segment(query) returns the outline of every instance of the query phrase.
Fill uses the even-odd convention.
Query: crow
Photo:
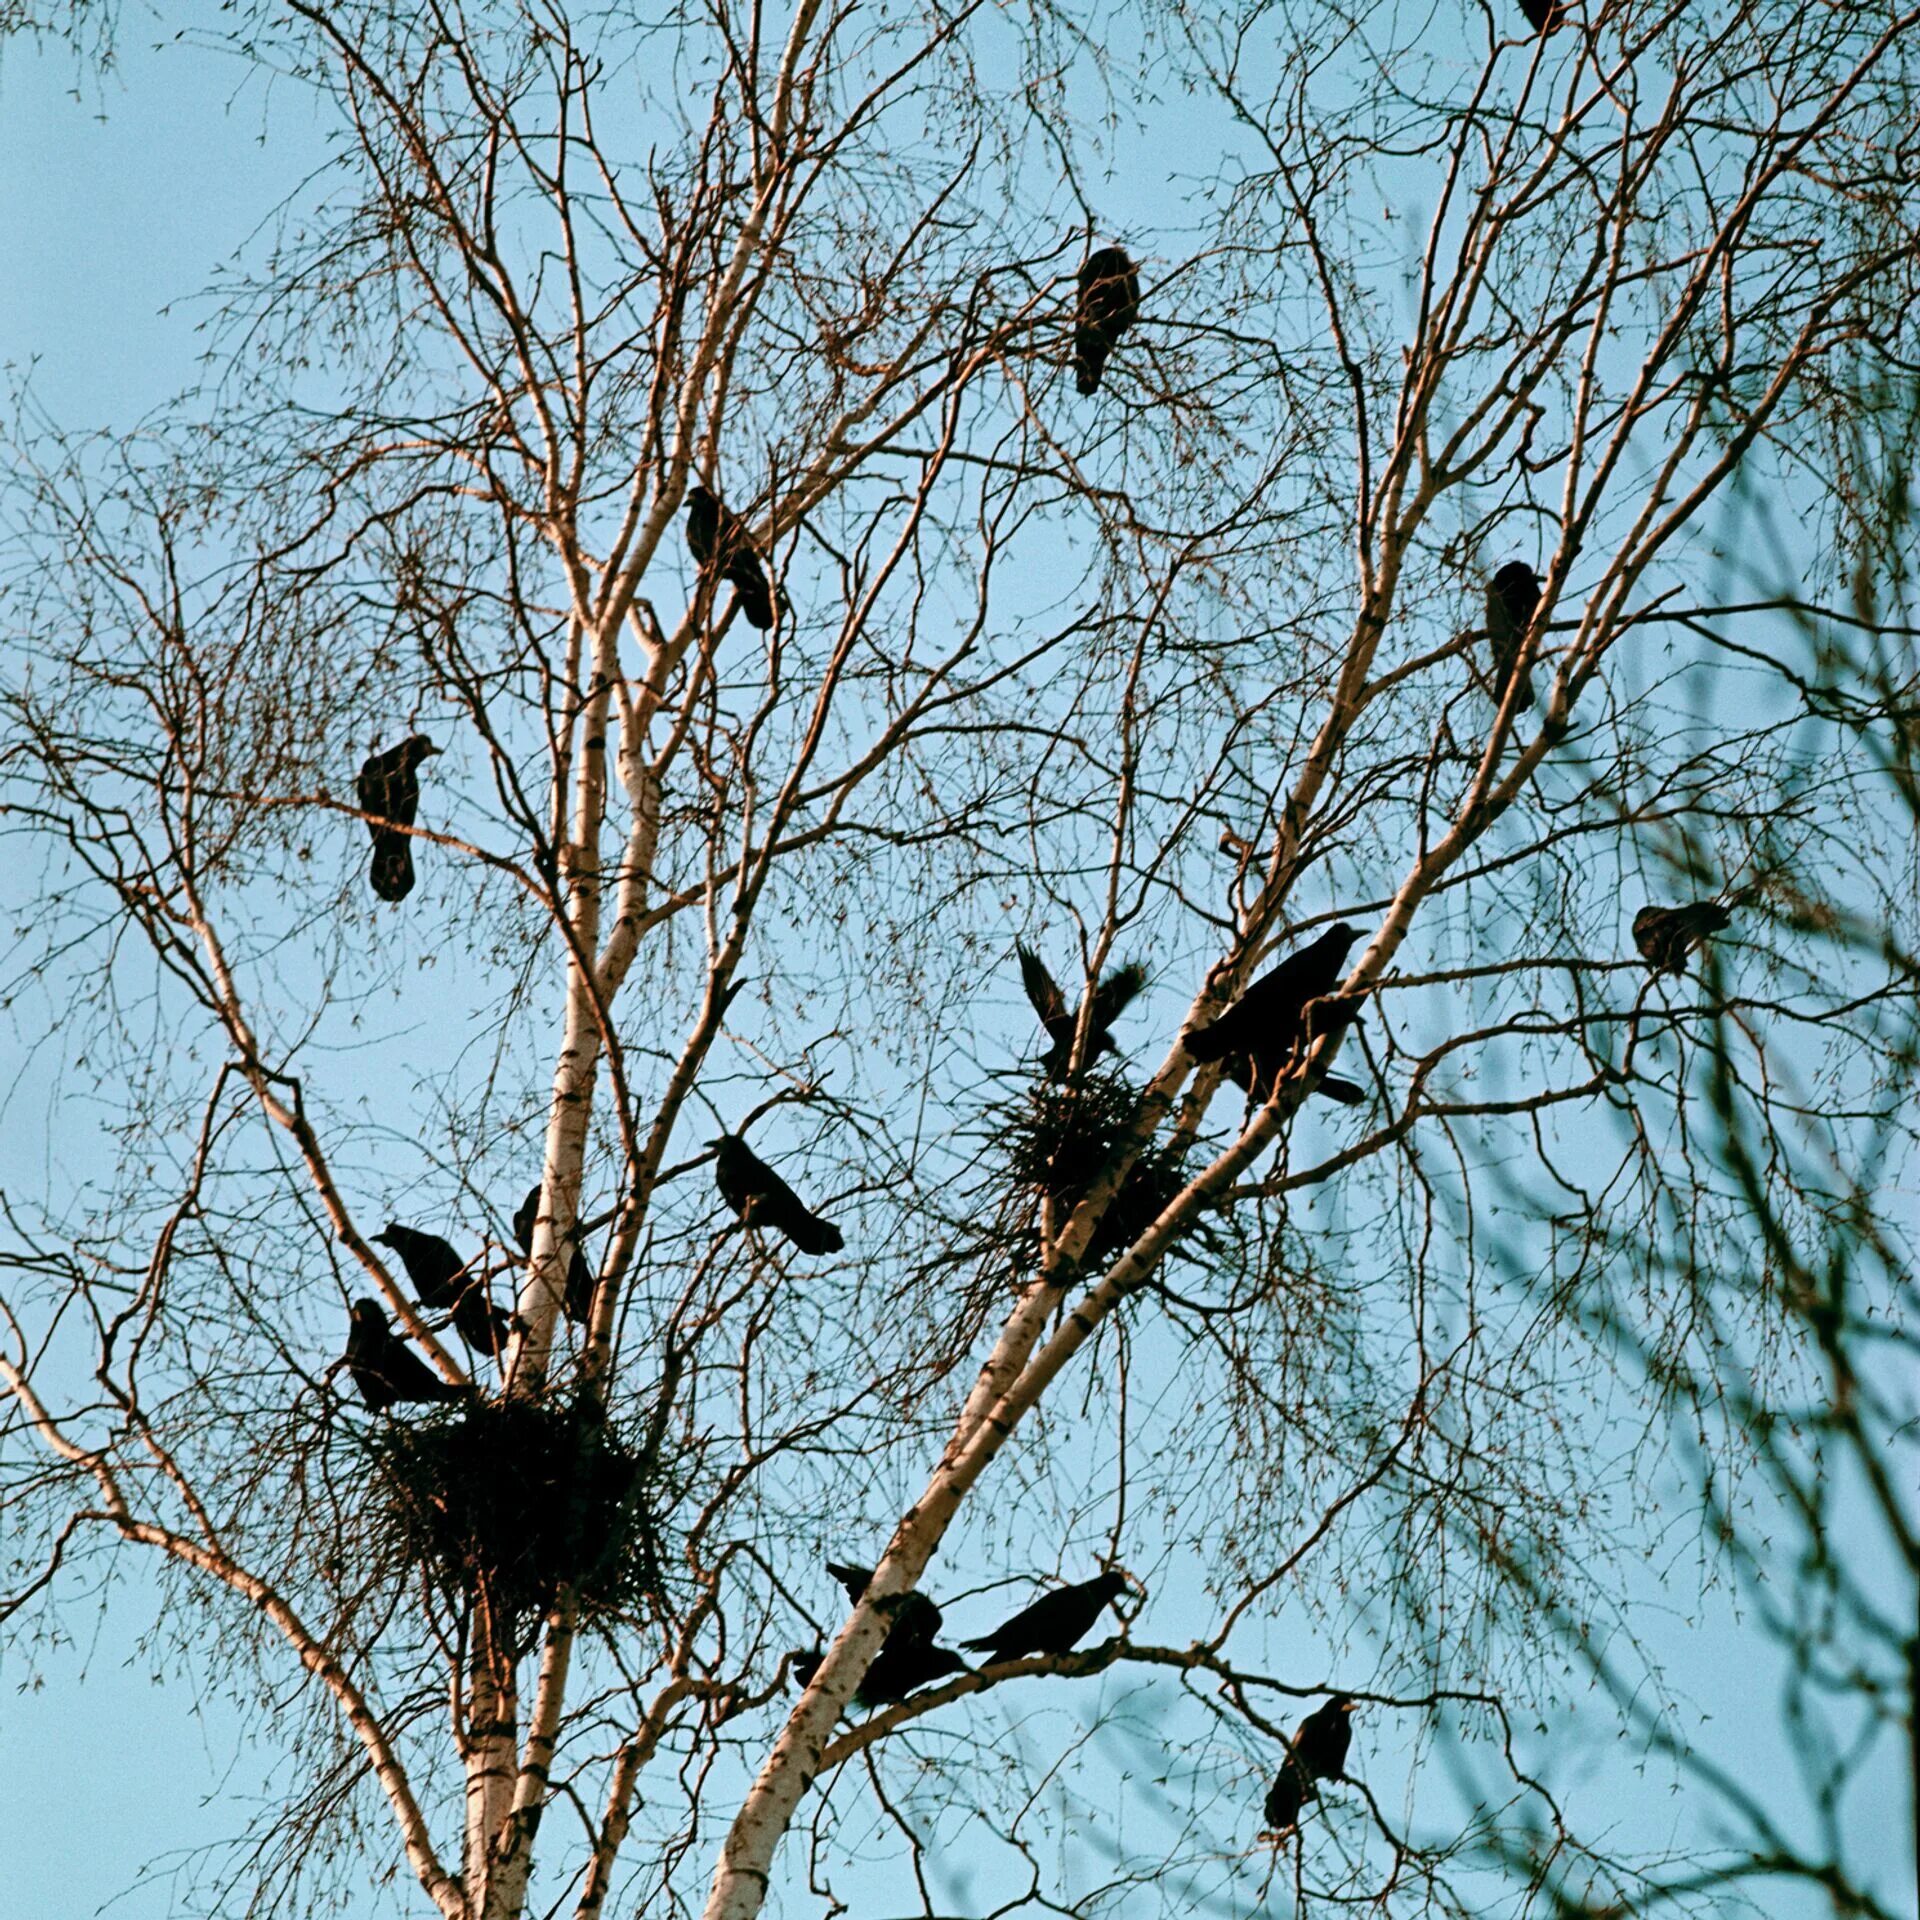
[[[1304,1720],[1294,1734],[1279,1771],[1265,1799],[1264,1812],[1268,1828],[1278,1836],[1296,1826],[1304,1800],[1318,1797],[1318,1780],[1342,1780],[1352,1737],[1351,1717],[1356,1703],[1346,1695],[1335,1695]]]
[[[569,1321],[584,1325],[590,1320],[596,1282],[577,1240],[572,1250],[563,1302],[563,1310]],[[536,1183],[529,1191],[512,1220],[516,1243],[523,1254],[531,1254],[534,1229],[539,1213],[544,1183]]]
[[[692,555],[702,572],[713,569],[734,587],[746,619],[755,629],[765,631],[774,624],[775,604],[760,557],[743,522],[704,485],[696,485],[687,493],[686,539]]]
[[[1049,1078],[1056,1081],[1065,1080],[1077,1020],[1041,959],[1021,942],[1016,943],[1024,990],[1051,1043],[1040,1064]],[[1089,1064],[1117,1048],[1108,1029],[1147,982],[1145,970],[1137,964],[1128,964],[1110,971],[1094,988],[1085,1058]]]
[[[1566,16],[1566,7],[1561,0],[1520,0],[1521,11],[1535,32],[1543,34],[1562,24]]]
[[[1089,1580],[1049,1591],[1018,1612],[987,1636],[961,1642],[968,1649],[988,1652],[992,1661],[1007,1661],[1031,1654],[1064,1655],[1090,1631],[1103,1611],[1127,1587],[1126,1576],[1111,1570]]]
[[[931,1645],[942,1625],[943,1615],[937,1604],[927,1595],[916,1589],[895,1596],[883,1606],[890,1610],[891,1617],[887,1645]],[[841,1584],[853,1605],[859,1603],[872,1579],[872,1570],[830,1561],[825,1563],[828,1574]]]
[[[366,820],[372,844],[370,883],[375,895],[393,903],[406,899],[415,880],[410,834],[400,830],[413,825],[419,800],[418,768],[425,758],[442,752],[423,734],[413,734],[387,751],[371,755],[363,764],[356,781],[357,802]]]
[[[1138,319],[1140,299],[1138,278],[1134,265],[1121,247],[1111,246],[1093,251],[1079,270],[1074,353],[1077,392],[1086,397],[1097,390],[1107,358],[1123,332]]]
[[[841,1251],[845,1240],[838,1226],[811,1213],[783,1180],[747,1146],[742,1136],[725,1134],[708,1143],[715,1150],[715,1183],[726,1205],[748,1226],[766,1226],[780,1233],[804,1254],[819,1255]]]
[[[1499,568],[1486,589],[1487,629],[1496,677],[1493,689],[1495,701],[1502,701],[1519,663],[1522,645],[1531,626],[1541,598],[1542,584],[1532,568],[1522,561],[1512,561]],[[1518,691],[1522,706],[1532,706],[1534,697],[1530,671],[1522,670]]]
[[[442,1402],[467,1398],[472,1388],[441,1379],[404,1341],[396,1337],[380,1304],[369,1297],[355,1300],[350,1311],[350,1331],[343,1361],[368,1410],[379,1413],[399,1402]]]
[[[1350,948],[1361,936],[1361,929],[1338,921],[1314,942],[1288,956],[1257,981],[1207,1027],[1187,1032],[1183,1039],[1189,1056],[1203,1063],[1239,1055],[1249,1062],[1245,1085],[1264,1104],[1297,1051],[1330,1025],[1311,1028],[1305,1016],[1308,1004],[1333,992]],[[1337,1081],[1329,1096],[1353,1105],[1347,1094],[1360,1092],[1349,1082]],[[1337,1017],[1352,1020],[1356,1010],[1348,1008]]]
[[[870,1709],[896,1703],[920,1688],[957,1672],[969,1671],[965,1662],[947,1648],[916,1645],[895,1650],[890,1639],[872,1661],[853,1695],[854,1703]],[[803,1689],[810,1683],[825,1658],[822,1649],[794,1650],[788,1656],[796,1684]]]
[[[1654,973],[1685,974],[1690,952],[1730,924],[1730,910],[1712,901],[1696,901],[1687,905],[1668,907],[1645,905],[1636,913],[1632,930],[1636,947]]]
[[[442,1238],[390,1221],[385,1231],[369,1236],[375,1243],[388,1245],[397,1253],[423,1306],[439,1311],[451,1309],[454,1326],[469,1349],[498,1356],[505,1348],[511,1333],[511,1318],[488,1297],[483,1276],[470,1272],[453,1247]]]

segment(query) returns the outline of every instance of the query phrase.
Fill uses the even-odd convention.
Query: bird
[[[1092,252],[1079,270],[1073,357],[1077,390],[1083,397],[1097,391],[1107,358],[1123,332],[1138,319],[1140,299],[1137,271],[1122,247],[1108,246]]]
[[[1567,9],[1561,0],[1520,0],[1521,11],[1535,32],[1543,34],[1558,26],[1564,21]]]
[[[412,734],[393,748],[371,755],[363,764],[356,781],[356,799],[366,821],[372,844],[369,884],[380,899],[397,903],[411,892],[415,878],[410,834],[402,830],[414,824],[419,800],[418,768],[425,758],[442,752],[425,734]]]
[[[1102,1611],[1126,1589],[1126,1575],[1110,1570],[1091,1579],[1049,1591],[1019,1611],[986,1636],[961,1642],[964,1648],[988,1652],[993,1661],[1013,1660],[1030,1654],[1065,1655],[1093,1628]]]
[[[1049,1079],[1064,1081],[1071,1054],[1077,1018],[1067,1007],[1063,995],[1039,956],[1022,942],[1015,942],[1024,990],[1051,1043],[1040,1063]],[[1145,969],[1131,962],[1111,971],[1094,986],[1085,1055],[1088,1064],[1117,1049],[1109,1028],[1146,983]]]
[[[1263,1104],[1272,1094],[1274,1081],[1261,1082],[1257,1089],[1251,1060],[1242,1053],[1228,1056],[1227,1076],[1249,1094],[1254,1106]],[[1341,1076],[1326,1074],[1314,1089],[1315,1093],[1345,1106],[1357,1106],[1365,1103],[1368,1096],[1360,1085]]]
[[[1493,691],[1496,701],[1504,700],[1506,689],[1519,664],[1522,645],[1530,629],[1541,598],[1542,585],[1535,571],[1523,561],[1511,561],[1502,566],[1493,576],[1486,590],[1487,629],[1496,677]],[[1530,671],[1523,669],[1518,684],[1521,705],[1531,707],[1534,697]]]
[[[1686,973],[1689,953],[1730,924],[1730,910],[1713,901],[1704,900],[1665,908],[1647,903],[1635,915],[1632,930],[1636,947],[1653,972],[1680,975]]]
[[[466,1398],[472,1389],[440,1378],[405,1342],[394,1335],[386,1315],[377,1301],[365,1297],[355,1300],[350,1310],[350,1330],[343,1361],[368,1410],[379,1413],[400,1402],[444,1402]]]
[[[918,1689],[957,1672],[969,1671],[965,1662],[949,1649],[929,1645],[895,1649],[889,1640],[871,1662],[853,1696],[854,1703],[870,1709],[899,1702]],[[818,1648],[807,1651],[795,1650],[788,1655],[795,1682],[802,1690],[810,1685],[825,1657]]]
[[[893,1596],[879,1605],[890,1613],[888,1643],[931,1645],[944,1622],[941,1610],[931,1597],[916,1589]],[[825,1565],[827,1573],[841,1584],[853,1604],[858,1605],[872,1579],[872,1569],[828,1561]]]
[[[572,1250],[563,1302],[563,1311],[568,1319],[577,1324],[586,1324],[590,1320],[596,1282],[577,1240]],[[544,1183],[536,1181],[513,1216],[512,1224],[517,1246],[523,1254],[531,1254],[534,1229],[539,1213]]]
[[[703,572],[711,568],[733,585],[747,621],[758,630],[769,630],[775,621],[775,601],[766,577],[763,562],[743,522],[704,485],[695,485],[687,494],[686,538],[691,554]]]
[[[1304,1800],[1318,1797],[1318,1780],[1342,1780],[1352,1737],[1351,1717],[1356,1703],[1348,1696],[1335,1694],[1297,1727],[1278,1773],[1265,1798],[1264,1813],[1268,1829],[1282,1835],[1296,1825]]]
[[[810,1212],[786,1183],[735,1134],[724,1134],[708,1143],[715,1151],[715,1180],[718,1191],[732,1212],[748,1226],[766,1226],[780,1233],[804,1254],[819,1255],[841,1251],[845,1243],[840,1228]]]
[[[472,1272],[448,1241],[391,1220],[384,1231],[370,1236],[373,1242],[391,1247],[399,1257],[422,1304],[437,1311],[451,1310],[454,1326],[469,1348],[497,1356],[505,1349],[512,1330],[510,1317],[489,1299],[482,1274]]]
[[[1334,991],[1350,947],[1361,937],[1361,929],[1338,921],[1311,944],[1292,953],[1251,986],[1207,1027],[1187,1032],[1183,1039],[1189,1056],[1202,1063],[1238,1055],[1248,1061],[1246,1086],[1263,1104],[1301,1044],[1335,1027],[1324,1020],[1310,1031],[1305,1012],[1308,1005]],[[1341,1099],[1353,1083],[1341,1081],[1331,1097]],[[1340,1012],[1341,1022],[1356,1017],[1357,1007]]]

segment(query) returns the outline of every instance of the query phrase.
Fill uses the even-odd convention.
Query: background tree
[[[1675,1745],[1622,1575],[1643,1549],[1635,1478],[1739,1351],[1754,1389],[1713,1434],[1715,1474],[1778,1464],[1776,1407],[1805,1380],[1845,1411],[1807,1279],[1833,1194],[1795,1143],[1856,1114],[1880,1132],[1844,1189],[1865,1300],[1897,1310],[1915,824],[1884,775],[1911,708],[1911,629],[1875,583],[1898,554],[1862,446],[1898,445],[1916,286],[1911,13],[1777,7],[1589,9],[1552,29],[1317,7],[1080,19],[1071,8],[838,11],[804,1],[779,17],[710,6],[648,18],[290,6],[226,43],[318,104],[336,153],[225,297],[218,388],[149,435],[72,440],[25,408],[16,489],[6,813],[41,885],[12,992],[23,1030],[59,1037],[61,1123],[93,1130],[84,1173],[18,1198],[3,1315],[10,1617],[23,1633],[143,1550],[166,1570],[169,1630],[272,1717],[301,1774],[206,1898],[294,1913],[398,1862],[449,1918],[844,1902],[866,1863],[897,1848],[930,1915],[963,1844],[980,1906],[1354,1904],[1408,1912],[1723,1895],[1728,1873],[1672,1873],[1542,1782],[1524,1729],[1597,1651],[1641,1746]],[[978,1638],[1033,1593],[1113,1558],[1142,1586],[1114,1636],[954,1676],[841,1719],[923,1584]],[[1341,980],[1249,1104],[1177,1040],[1338,919],[1359,928]],[[1286,1736],[1333,1686],[1357,1699],[1356,1757],[1280,1845],[1255,1838]],[[336,1359],[360,1297],[461,1400],[367,1415]],[[1120,224],[1142,305],[1088,398],[1071,375],[1078,267]],[[805,1251],[713,1158],[731,1133],[845,1239]],[[1675,975],[1634,950],[1635,910],[1705,898],[1731,921]],[[1016,938],[1041,951],[1080,1027],[1063,1081],[1021,991]],[[433,742],[410,825],[356,776],[413,734]],[[1087,984],[1137,960],[1151,973],[1100,1059]],[[498,1362],[447,1318],[476,1276],[513,1309]],[[396,902],[368,891],[369,827],[409,833],[417,884]],[[1772,495],[1792,504],[1757,588],[1726,541]],[[1542,584],[1525,628],[1488,623],[1487,581],[1521,559]],[[440,1235],[464,1265],[423,1288],[387,1221]],[[1498,1754],[1463,1808],[1428,1759]],[[1829,673],[1834,633],[1856,635],[1879,680]],[[874,1568],[849,1609],[821,1556]],[[1360,1104],[1308,1100],[1336,1058]]]

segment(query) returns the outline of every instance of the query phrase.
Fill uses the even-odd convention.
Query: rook
[[[716,1187],[728,1207],[748,1226],[765,1226],[780,1233],[804,1254],[821,1255],[841,1251],[845,1241],[839,1228],[809,1211],[786,1183],[735,1134],[724,1134],[714,1141]]]
[[[1064,1655],[1091,1630],[1102,1611],[1116,1599],[1126,1586],[1126,1576],[1111,1570],[1089,1580],[1047,1592],[986,1636],[960,1643],[969,1649],[987,1651],[994,1662],[1016,1659],[1029,1654]]]
[[[415,878],[409,829],[415,820],[419,798],[418,768],[424,759],[441,751],[424,735],[415,733],[394,747],[368,757],[357,776],[356,795],[372,841],[370,883],[375,894],[383,900],[399,903],[411,892]]]
[[[1107,358],[1123,332],[1138,319],[1140,299],[1137,272],[1123,248],[1111,245],[1093,252],[1079,270],[1074,355],[1077,391],[1084,396],[1097,391]]]

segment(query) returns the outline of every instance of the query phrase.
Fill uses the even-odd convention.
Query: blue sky
[[[0,258],[0,357],[47,415],[69,428],[128,427],[198,379],[203,311],[193,297],[313,165],[318,149],[302,137],[298,95],[284,89],[266,118],[258,87],[218,57],[175,44],[155,52],[135,37],[107,82],[79,75],[66,53],[11,45],[0,68]],[[264,1757],[241,1744],[236,1717],[218,1702],[202,1706],[190,1681],[156,1672],[137,1642],[142,1595],[130,1584],[107,1617],[79,1605],[66,1617],[73,1644],[32,1661],[41,1684],[17,1694],[29,1668],[20,1651],[0,1655],[0,1805],[0,1876],[12,1912],[55,1920],[96,1912],[128,1891],[145,1865],[238,1832]],[[1647,1615],[1716,1745],[1764,1770],[1782,1761],[1772,1687],[1754,1685],[1772,1657],[1723,1600],[1695,1598],[1690,1555],[1684,1553],[1671,1614],[1660,1613],[1661,1578],[1648,1567]],[[1645,1839],[1685,1831],[1686,1811],[1665,1782],[1594,1746],[1573,1777],[1614,1798]],[[126,1920],[157,1920],[175,1907],[165,1878],[112,1906]],[[1899,1833],[1904,1783],[1889,1769],[1883,1800],[1888,1834]],[[23,1145],[0,1135],[0,1186]],[[364,1907],[368,1915],[410,1909],[390,1897]],[[1153,1620],[1157,1639],[1180,1637],[1164,1613]],[[1574,1704],[1571,1717],[1592,1723],[1595,1704]]]

